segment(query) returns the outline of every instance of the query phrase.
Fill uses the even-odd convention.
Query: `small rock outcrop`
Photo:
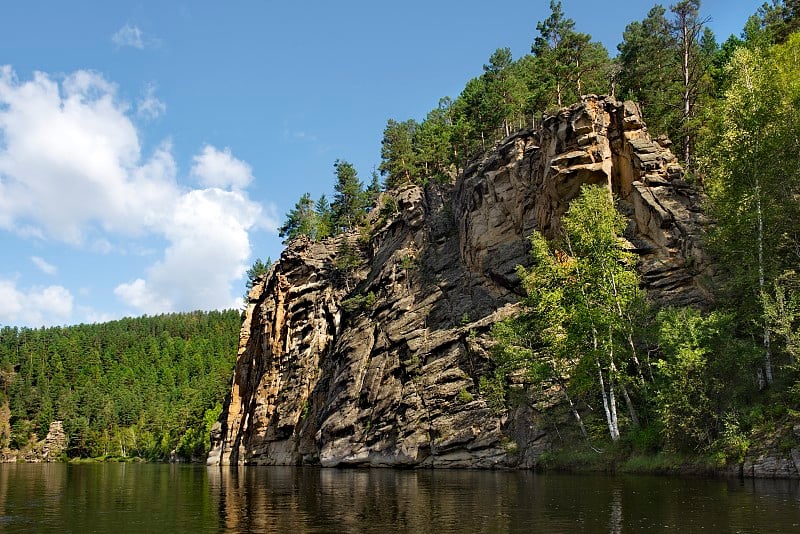
[[[58,460],[62,453],[66,448],[68,444],[68,438],[64,430],[62,421],[53,421],[50,426],[48,433],[41,445],[41,454],[43,461],[54,461]]]
[[[58,420],[51,423],[47,434],[43,440],[35,441],[32,439],[30,443],[20,450],[14,450],[5,448],[0,451],[0,463],[7,463],[24,462],[31,463],[54,462],[62,461],[62,453],[64,453],[68,445],[68,436],[64,430],[62,421]]]
[[[661,303],[705,305],[710,299],[703,282],[712,272],[700,245],[705,221],[700,210],[700,195],[684,181],[682,170],[664,140],[654,140],[648,134],[634,103],[591,96],[545,120],[540,129],[522,131],[510,136],[464,170],[452,186],[410,187],[392,193],[398,207],[394,212],[376,210],[369,215],[373,230],[368,239],[350,233],[316,243],[304,237],[292,242],[269,272],[250,292],[231,389],[218,424],[214,427],[208,464],[339,465],[459,467],[531,467],[553,444],[552,423],[542,423],[542,411],[559,414],[557,390],[544,390],[518,408],[511,410],[495,407],[478,390],[479,379],[492,370],[490,329],[494,323],[515,313],[522,292],[514,267],[528,262],[529,236],[535,230],[554,235],[569,204],[584,184],[605,184],[617,194],[619,206],[631,220],[626,236],[641,258],[639,268],[650,296]],[[345,239],[362,253],[360,266],[352,270],[337,269],[336,254]]]
[[[728,474],[736,475],[751,478],[771,478],[794,479],[800,478],[800,431],[800,418],[795,414],[790,413],[775,425],[756,430],[750,438],[750,443],[741,463],[729,470]]]

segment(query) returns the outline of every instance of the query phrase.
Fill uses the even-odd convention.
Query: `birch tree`
[[[740,323],[754,335],[759,331],[763,347],[763,378],[767,385],[774,380],[770,328],[765,318],[764,295],[772,289],[774,280],[784,271],[800,263],[800,243],[796,221],[800,188],[800,115],[797,104],[800,100],[800,86],[797,58],[800,53],[800,36],[795,35],[785,44],[769,50],[742,47],[735,50],[729,66],[731,84],[715,113],[717,121],[712,127],[713,135],[708,139],[701,162],[709,196],[709,209],[717,224],[711,236],[711,243],[725,270],[725,295],[739,316]]]
[[[562,221],[563,230],[559,239],[549,242],[538,232],[531,236],[533,267],[518,270],[528,295],[525,302],[531,312],[542,318],[542,333],[543,351],[559,377],[568,377],[571,383],[585,382],[593,384],[601,398],[610,438],[615,441],[620,438],[620,421],[618,411],[618,394],[622,395],[632,423],[636,423],[638,419],[631,392],[634,383],[626,373],[635,356],[635,348],[630,334],[634,325],[644,314],[644,297],[635,268],[635,256],[624,249],[620,240],[627,221],[616,211],[607,188],[587,186],[583,188],[581,196],[573,201]]]

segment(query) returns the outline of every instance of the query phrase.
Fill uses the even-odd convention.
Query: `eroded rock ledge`
[[[543,424],[542,411],[559,403],[552,391],[546,391],[514,411],[494,411],[478,390],[479,378],[491,369],[489,329],[493,323],[513,314],[521,293],[514,266],[527,263],[528,236],[536,229],[553,236],[568,205],[584,183],[607,184],[620,197],[620,208],[631,218],[627,237],[641,257],[640,270],[650,296],[661,303],[705,305],[710,300],[703,281],[712,273],[699,243],[705,223],[698,193],[684,181],[682,170],[664,140],[651,140],[634,103],[590,96],[544,121],[541,129],[521,131],[505,139],[464,171],[454,185],[423,188],[410,186],[394,194],[399,208],[392,216],[371,215],[376,231],[362,248],[363,266],[346,282],[333,267],[334,256],[341,239],[357,240],[356,234],[315,242],[303,238],[293,241],[267,275],[250,292],[231,391],[213,436],[209,464],[341,465],[459,467],[530,467],[553,444],[552,423]],[[342,302],[373,294],[354,310]]]

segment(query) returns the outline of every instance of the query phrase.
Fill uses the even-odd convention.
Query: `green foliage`
[[[492,327],[491,336],[496,342],[493,348],[492,354],[498,370],[503,376],[521,370],[525,371],[530,382],[535,383],[547,382],[559,373],[551,366],[555,363],[543,354],[544,341],[539,334],[543,328],[542,317],[526,309],[526,313],[495,323]]]
[[[177,454],[184,458],[190,459],[195,458],[203,458],[209,451],[211,435],[211,429],[218,419],[222,412],[222,405],[218,402],[214,407],[210,408],[204,412],[202,424],[188,429],[184,433],[181,437],[176,448]]]
[[[0,331],[0,368],[17,369],[7,391],[11,413],[12,447],[22,448],[31,436],[44,437],[52,420],[61,419],[69,438],[68,455],[73,456],[140,456],[152,459],[164,459],[181,444],[196,452],[206,445],[207,411],[222,401],[228,390],[231,370],[234,364],[240,326],[239,311],[199,312],[124,319],[107,323],[36,329],[3,327]]]
[[[631,429],[625,437],[625,444],[630,447],[632,453],[649,454],[653,454],[659,452],[663,444],[663,436],[662,438],[663,429],[658,419],[648,426]]]
[[[506,396],[506,392],[505,383],[506,379],[503,371],[498,371],[488,376],[482,376],[479,381],[479,391],[485,397],[490,408],[494,412],[499,414],[505,410]]]
[[[336,180],[334,186],[335,193],[333,204],[330,204],[324,194],[314,203],[310,194],[306,192],[287,215],[284,223],[279,229],[279,235],[285,238],[283,242],[287,244],[298,236],[304,235],[313,240],[320,240],[339,233],[359,228],[365,224],[367,208],[373,204],[379,195],[381,187],[376,174],[373,172],[373,180],[369,188],[365,191],[355,169],[349,162],[337,159],[334,165]]]
[[[746,434],[732,415],[722,419],[722,429],[719,436],[710,448],[713,455],[719,465],[724,465],[733,463],[740,464],[745,460],[745,456],[751,444]]]
[[[267,274],[272,265],[272,261],[269,256],[265,262],[258,257],[246,272],[246,288],[244,297],[246,303],[248,293],[255,283],[257,279]]]
[[[437,108],[432,110],[421,123],[412,120],[400,121],[390,118],[384,131],[382,143],[380,172],[385,177],[388,190],[410,183],[421,185],[449,181],[454,173],[463,168],[477,152],[485,150],[495,141],[509,135],[515,130],[533,124],[538,116],[578,100],[582,94],[606,94],[611,85],[614,68],[606,50],[600,43],[592,42],[590,35],[574,31],[574,21],[565,17],[560,2],[551,2],[551,16],[536,27],[540,33],[532,47],[532,53],[514,61],[509,48],[499,48],[492,53],[480,76],[470,79],[456,100],[442,97]]]
[[[667,19],[665,7],[657,5],[652,8],[645,19],[628,25],[623,34],[623,42],[619,44],[619,71],[618,78],[622,95],[638,102],[651,133],[668,135],[673,141],[681,141],[677,151],[686,166],[690,163],[697,137],[705,122],[712,89],[713,66],[718,57],[718,47],[713,34],[705,25],[706,20],[699,16],[699,0],[684,0],[670,6],[671,19]]]
[[[776,348],[781,348],[789,358],[790,366],[796,369],[797,365],[800,360],[800,278],[795,271],[790,270],[783,273],[773,282],[773,287],[771,292],[762,293],[762,304],[767,324],[771,332],[775,334]]]
[[[680,126],[680,63],[677,51],[677,44],[663,6],[655,5],[644,20],[631,23],[624,30],[622,43],[618,44],[620,71],[619,77],[620,91],[624,98],[632,99],[639,104],[651,132],[658,134],[676,135]]]
[[[361,224],[366,213],[366,196],[362,182],[358,178],[357,171],[349,162],[342,160],[337,160],[334,164],[336,179],[334,186],[334,200],[331,206],[333,227],[336,232],[352,230]]]
[[[705,315],[691,308],[662,310],[658,315],[658,336],[662,357],[656,364],[657,374],[657,392],[655,406],[661,422],[666,443],[673,449],[698,451],[708,449],[725,429],[724,418],[735,409],[737,400],[747,395],[758,352],[752,342],[742,341],[735,334],[735,323],[732,316],[715,312]]]
[[[400,268],[407,271],[413,269],[417,268],[418,264],[418,260],[414,255],[410,254],[406,254],[402,256],[400,263]]]
[[[391,196],[386,196],[383,200],[380,211],[380,215],[383,217],[390,217],[396,215],[398,212],[399,207],[395,198]]]
[[[305,193],[288,214],[284,223],[279,229],[279,236],[286,238],[282,241],[286,244],[301,235],[307,236],[313,240],[320,240],[332,235],[334,228],[334,214],[324,193],[315,203],[312,199],[310,193]]]
[[[450,178],[450,165],[454,158],[452,143],[453,130],[451,102],[449,98],[439,100],[439,107],[429,112],[425,120],[416,128],[413,139],[415,151],[415,160],[420,173],[426,177],[430,177],[437,182],[447,182]]]
[[[350,239],[345,236],[339,242],[333,264],[336,273],[339,279],[343,281],[348,291],[350,291],[353,278],[355,273],[362,264],[363,261],[359,252],[358,248],[351,243]]]
[[[764,32],[768,37],[770,43],[783,43],[794,33],[800,30],[800,2],[797,0],[773,0],[771,5],[765,2],[759,10],[757,15],[760,25]]]
[[[416,157],[414,152],[413,139],[417,126],[414,120],[399,122],[389,118],[383,136],[381,154],[382,161],[379,168],[382,175],[386,176],[386,182],[387,188],[394,188],[407,183],[412,183],[417,176]]]
[[[365,203],[367,207],[371,209],[377,202],[382,189],[379,177],[377,172],[374,168],[371,173],[371,180],[370,184],[365,191]]]
[[[771,381],[771,355],[768,316],[763,295],[770,293],[772,285],[782,273],[795,268],[800,260],[796,221],[800,211],[797,195],[800,191],[800,147],[796,133],[800,128],[800,82],[797,73],[797,56],[800,51],[800,35],[795,34],[784,44],[767,49],[740,47],[735,50],[727,67],[730,73],[730,86],[716,105],[715,120],[710,126],[710,133],[703,145],[699,165],[709,197],[708,210],[717,223],[710,236],[710,248],[723,268],[722,303],[730,305],[742,330],[764,340],[764,368],[767,381]]]
[[[460,403],[465,404],[472,402],[474,400],[474,396],[465,388],[461,388],[457,394],[457,398]]]
[[[731,37],[720,48],[701,15],[699,0],[681,0],[668,8],[654,6],[644,19],[627,25],[615,62],[588,34],[578,32],[559,1],[552,0],[549,17],[539,23],[530,54],[515,60],[508,48],[498,48],[454,101],[444,97],[422,122],[389,120],[383,133],[380,170],[388,189],[448,180],[469,165],[475,155],[518,128],[535,125],[541,116],[588,93],[604,94],[618,83],[620,96],[638,101],[651,133],[666,134],[681,144],[675,149],[708,192],[712,225],[709,243],[719,269],[721,287],[715,288],[720,309],[705,315],[693,310],[662,310],[653,333],[646,332],[654,321],[633,267],[636,259],[618,239],[626,223],[615,211],[607,191],[586,189],[562,220],[563,232],[550,243],[541,234],[532,236],[532,268],[518,270],[527,293],[522,314],[493,326],[495,368],[480,380],[480,392],[497,412],[506,408],[510,380],[561,388],[570,404],[595,405],[602,400],[610,437],[623,428],[623,439],[609,450],[649,454],[661,447],[713,454],[716,461],[738,461],[744,456],[754,426],[774,424],[788,406],[800,406],[800,298],[794,272],[800,262],[800,235],[794,224],[800,214],[800,144],[800,78],[797,74],[800,40],[797,34],[800,5],[796,0],[774,0],[749,19],[741,38]],[[316,239],[359,227],[363,240],[373,234],[364,212],[379,198],[380,186],[375,172],[366,192],[350,163],[336,161],[336,196],[332,207],[322,199],[310,210],[310,196],[296,206],[297,222],[287,226]],[[783,375],[768,403],[756,390],[756,339],[762,341],[765,362],[773,356]],[[341,240],[333,265],[349,292],[362,258],[351,241]],[[397,199],[389,193],[380,196],[379,226],[398,211]],[[671,470],[686,457],[670,455],[640,469]],[[342,304],[349,311],[373,307],[369,295],[356,294]],[[588,436],[605,434],[600,417],[587,415]],[[47,390],[30,391],[30,399],[47,411]],[[417,268],[416,256],[408,255],[400,260],[403,270]],[[609,458],[590,453],[592,465],[608,465]],[[615,413],[624,395],[629,415]],[[417,354],[403,364],[418,368]],[[129,406],[124,411],[128,421],[136,412]],[[26,429],[19,427],[16,435],[23,440]],[[636,426],[637,409],[645,424]]]
[[[608,78],[611,65],[607,52],[601,44],[591,42],[591,35],[574,31],[575,24],[573,20],[565,16],[560,1],[551,0],[550,4],[551,16],[537,24],[538,35],[532,44],[531,51],[538,61],[539,76],[547,87],[551,87],[554,92],[555,105],[559,108],[568,103],[577,100],[583,94],[594,92],[603,93],[609,85]]]
[[[646,317],[647,309],[635,267],[635,257],[622,248],[619,238],[626,225],[625,219],[616,211],[607,189],[599,187],[584,187],[579,198],[573,200],[567,213],[562,219],[563,231],[560,239],[551,244],[538,232],[531,237],[533,266],[528,270],[518,270],[528,296],[524,300],[530,316],[526,321],[537,325],[536,335],[511,333],[511,338],[520,340],[523,344],[511,344],[518,357],[530,361],[528,367],[532,372],[541,373],[558,382],[564,382],[569,376],[569,386],[585,391],[591,388],[600,393],[612,440],[620,437],[614,390],[632,386],[631,380],[620,370],[638,367],[633,339],[634,327]]]
[[[333,235],[334,227],[333,214],[332,209],[325,195],[323,193],[315,204],[314,214],[315,218],[315,227],[311,237],[318,240]]]
[[[305,193],[301,198],[289,212],[284,223],[279,229],[279,236],[284,238],[284,244],[288,244],[292,240],[301,235],[313,236],[315,227],[314,203],[311,197],[310,193]]]
[[[375,293],[371,291],[365,295],[363,294],[358,294],[351,298],[345,299],[341,302],[341,306],[346,312],[351,313],[360,310],[369,310],[374,307],[377,299]]]

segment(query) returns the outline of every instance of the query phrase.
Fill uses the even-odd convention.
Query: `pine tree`
[[[382,188],[379,177],[378,172],[373,168],[371,175],[371,181],[365,192],[365,202],[366,206],[370,208],[375,205],[382,190]]]
[[[278,230],[279,236],[285,238],[283,243],[287,244],[295,238],[301,235],[306,235],[313,238],[315,233],[316,225],[316,216],[314,210],[314,202],[311,197],[310,193],[305,193],[295,205],[295,207],[287,213],[285,222]]]
[[[800,0],[772,0],[772,5],[764,3],[759,10],[757,15],[761,22],[772,43],[784,43],[792,33],[800,30]]]
[[[353,278],[356,271],[362,263],[357,247],[353,245],[347,236],[343,236],[337,248],[334,263],[334,268],[340,277],[344,282],[346,291],[351,291]]]
[[[333,215],[331,207],[327,199],[325,194],[322,194],[315,204],[314,212],[316,225],[314,239],[320,240],[333,235]]]
[[[366,212],[365,205],[365,194],[362,182],[358,178],[356,170],[349,162],[342,160],[336,160],[334,166],[336,177],[334,200],[331,207],[333,214],[333,226],[335,231],[349,231],[360,225]]]
[[[381,162],[379,169],[381,175],[385,176],[387,189],[391,189],[407,183],[414,183],[418,175],[414,150],[413,138],[418,125],[414,120],[399,122],[389,118],[386,126],[381,144]]]
[[[618,45],[620,70],[619,77],[622,95],[639,103],[648,126],[654,133],[665,134],[680,144],[678,153],[687,169],[693,166],[693,149],[707,102],[712,92],[712,66],[719,53],[713,33],[705,25],[707,19],[702,19],[699,14],[700,0],[683,0],[670,7],[672,20],[667,19],[665,9],[659,5],[654,6],[643,21],[628,24],[623,35],[623,42]]]
[[[626,27],[623,34],[623,42],[618,45],[620,68],[620,88],[623,98],[634,100],[638,103],[650,130],[657,134],[676,135],[680,126],[680,113],[679,65],[676,51],[677,45],[674,39],[664,6],[656,5],[649,12],[646,18],[640,22],[633,22]]]
[[[273,262],[269,256],[265,262],[258,257],[246,272],[247,281],[246,282],[246,288],[244,296],[245,302],[246,303],[250,289],[251,289],[257,280],[257,279],[266,274],[267,274]]]
[[[712,33],[704,31],[704,26],[708,19],[701,19],[699,15],[700,0],[683,0],[669,8],[674,15],[672,30],[678,46],[681,71],[681,88],[682,154],[684,166],[690,169],[693,163],[692,155],[696,126],[692,123],[696,115],[696,106],[708,68],[712,58],[709,49],[716,48]],[[706,41],[705,46],[701,42],[704,37]]]
[[[423,174],[439,181],[443,181],[449,178],[448,173],[449,165],[455,162],[457,154],[453,149],[452,141],[453,131],[450,105],[453,103],[448,99],[442,99],[438,107],[430,112],[415,131],[413,141],[418,164]]]
[[[551,12],[549,17],[543,21],[538,22],[536,27],[539,32],[532,45],[531,52],[541,61],[554,85],[556,97],[556,105],[561,109],[564,99],[564,84],[569,66],[565,60],[563,52],[565,42],[569,41],[574,33],[575,24],[573,20],[565,17],[560,0],[550,0],[550,7]]]
[[[567,102],[579,99],[582,95],[592,91],[603,92],[603,86],[607,84],[607,70],[611,67],[606,49],[599,43],[593,43],[589,34],[574,31],[575,22],[565,16],[560,1],[551,0],[550,4],[551,16],[537,24],[538,35],[532,44],[531,51],[538,60],[540,74],[544,75],[555,91],[555,103],[559,109]]]

